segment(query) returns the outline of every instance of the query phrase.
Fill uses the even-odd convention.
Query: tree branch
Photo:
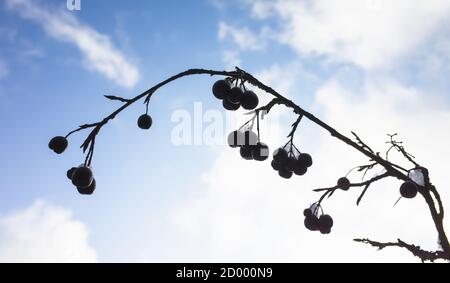
[[[90,164],[94,151],[95,139],[105,125],[112,120],[123,111],[138,101],[144,99],[147,111],[150,99],[158,89],[174,81],[184,77],[196,75],[224,76],[233,81],[244,83],[248,83],[273,96],[273,100],[266,105],[256,110],[256,115],[261,111],[267,111],[267,113],[276,105],[282,105],[293,110],[300,117],[294,126],[290,136],[292,139],[298,124],[303,117],[308,119],[313,123],[325,130],[333,137],[345,143],[365,156],[372,162],[383,167],[387,172],[364,182],[351,184],[350,187],[365,187],[361,195],[358,200],[358,204],[372,183],[387,177],[393,177],[405,181],[410,181],[409,176],[403,172],[408,172],[407,170],[383,158],[377,153],[376,153],[354,133],[353,134],[356,138],[356,142],[339,132],[329,125],[287,98],[283,96],[270,87],[264,84],[250,74],[241,69],[237,68],[235,72],[220,71],[201,69],[190,69],[173,76],[159,83],[131,99],[127,99],[114,96],[107,96],[108,99],[115,100],[123,102],[123,105],[99,122],[83,125],[69,133],[66,137],[86,129],[92,129],[91,131],[81,146],[84,152],[88,151],[86,158],[86,164]],[[433,185],[428,185],[420,191],[426,202],[429,208],[439,235],[440,242],[447,257],[450,253],[450,246],[443,227],[443,206],[439,195]],[[418,163],[413,160],[413,156],[406,152],[402,146],[391,137],[391,145],[405,156],[411,162],[418,167]],[[327,196],[331,196],[340,186],[334,186],[336,187],[314,190],[319,192],[324,191],[321,201]],[[412,251],[418,252],[417,248],[413,249],[411,245],[401,244],[394,244],[390,243],[389,245],[400,245]],[[430,191],[438,202],[439,208],[438,213]],[[431,253],[425,255],[432,259]]]
[[[421,259],[422,263],[427,261],[434,262],[439,259],[446,260],[450,260],[450,255],[442,251],[438,251],[432,252],[423,250],[420,246],[411,245],[406,243],[399,239],[395,242],[391,242],[385,243],[378,242],[367,239],[354,239],[355,242],[357,242],[370,245],[374,247],[378,248],[378,250],[382,250],[388,247],[397,247],[406,249],[410,252],[415,256]]]
[[[124,98],[111,95],[105,95],[105,99],[106,98],[113,101],[119,101],[125,103],[126,103],[130,101],[130,99],[126,99]]]
[[[369,185],[382,179],[386,178],[390,176],[389,173],[384,173],[364,182],[358,183],[353,183],[349,185],[350,188],[355,187],[361,187]],[[330,191],[334,191],[341,188],[341,186],[340,185],[336,185],[336,186],[328,188],[324,188],[312,190],[315,192]]]

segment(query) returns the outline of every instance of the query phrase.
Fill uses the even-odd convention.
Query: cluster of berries
[[[315,203],[311,207],[304,210],[304,215],[305,217],[304,224],[307,229],[311,231],[319,231],[323,234],[327,234],[331,233],[331,229],[333,226],[333,220],[331,216],[324,214],[320,204]]]
[[[252,91],[243,89],[237,85],[233,87],[232,86],[229,79],[217,81],[213,86],[212,91],[215,97],[223,101],[223,106],[226,110],[233,111],[238,110],[242,106],[246,110],[253,110],[257,107],[259,103],[259,99],[257,95]]]
[[[93,174],[92,170],[88,167],[84,165],[82,165],[78,167],[74,167],[67,171],[67,175],[68,179],[72,181],[72,183],[77,189],[80,194],[85,195],[92,195],[94,192],[96,188],[96,182],[93,176]]]
[[[290,179],[294,174],[300,176],[304,176],[307,172],[309,167],[311,167],[313,163],[312,158],[309,154],[299,152],[296,154],[291,150],[288,152],[284,147],[276,150],[273,154],[273,159],[271,165],[274,170],[278,172],[281,177],[286,179]]]
[[[92,170],[88,166],[82,165],[78,167],[74,167],[67,171],[67,176],[72,183],[77,189],[80,194],[87,195],[91,195],[95,190],[96,186],[96,182],[93,176]],[[62,154],[66,149],[68,145],[67,138],[60,136],[51,139],[48,146],[53,151],[58,154]]]
[[[229,134],[228,139],[228,143],[230,147],[235,148],[239,148],[241,157],[246,160],[264,161],[268,159],[270,153],[269,148],[265,143],[260,142],[257,134],[250,130],[241,131],[240,129]]]

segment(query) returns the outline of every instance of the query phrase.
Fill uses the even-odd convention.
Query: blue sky
[[[65,177],[66,170],[85,160],[78,147],[87,132],[73,136],[67,153],[57,157],[48,150],[47,143],[52,136],[65,134],[81,124],[98,121],[120,105],[102,98],[106,93],[130,98],[169,76],[192,67],[201,67],[221,70],[237,64],[324,118],[346,130],[355,127],[382,146],[385,133],[400,127],[420,157],[431,159],[438,179],[445,186],[445,173],[438,175],[449,151],[427,153],[428,139],[416,138],[422,130],[444,145],[449,121],[448,79],[450,46],[448,24],[450,6],[442,0],[428,3],[394,4],[381,0],[369,1],[362,6],[354,1],[346,1],[339,7],[328,1],[318,1],[313,8],[304,1],[187,1],[132,1],[82,0],[82,11],[67,11],[65,0],[40,1],[5,0],[0,5],[0,127],[3,133],[0,155],[4,160],[0,176],[0,223],[13,223],[28,209],[32,212],[50,209],[49,214],[70,211],[65,223],[80,223],[89,236],[80,240],[83,248],[95,250],[96,256],[81,255],[77,260],[121,261],[238,260],[340,261],[364,259],[368,261],[409,260],[408,255],[392,252],[383,257],[365,247],[353,247],[348,256],[341,259],[338,249],[330,255],[315,252],[308,246],[289,247],[273,243],[280,236],[274,232],[259,241],[217,236],[224,230],[251,235],[261,234],[279,221],[273,215],[283,219],[281,230],[294,236],[282,241],[296,244],[294,235],[311,238],[312,245],[331,245],[351,240],[353,229],[342,229],[336,238],[315,240],[304,231],[297,212],[314,200],[315,195],[297,187],[324,186],[318,178],[345,155],[345,162],[353,161],[343,148],[329,154],[328,149],[337,145],[308,123],[299,142],[323,160],[330,159],[304,180],[291,181],[285,185],[276,178],[264,179],[261,165],[250,167],[224,147],[194,146],[173,146],[171,139],[173,112],[178,109],[193,111],[193,102],[201,100],[203,109],[222,109],[209,92],[214,79],[205,76],[184,79],[162,89],[152,101],[149,109],[155,123],[150,132],[142,132],[136,128],[136,119],[144,110],[144,105],[136,104],[103,129],[97,141],[93,165],[98,183],[96,194],[88,198],[79,196]],[[1,260],[70,260],[70,254],[39,254],[24,250],[15,257],[12,247],[11,254],[2,254]],[[266,187],[257,198],[245,192],[247,177],[254,179],[255,188],[273,183],[282,193]],[[11,247],[19,242],[7,236],[12,226],[4,225],[0,234],[0,245]],[[236,185],[222,187],[217,182],[225,177],[226,171],[236,175]],[[397,237],[389,227],[401,227],[394,221],[376,235]],[[294,116],[280,112],[280,121],[289,126]],[[342,218],[356,213],[344,211],[336,203],[333,207]],[[373,207],[362,208],[361,216],[373,217]],[[283,201],[293,198],[297,203],[283,210]],[[56,242],[63,247],[76,245],[63,239]],[[343,172],[335,172],[326,179],[333,182]],[[242,220],[265,225],[237,225]],[[360,233],[376,231],[362,224]],[[225,251],[228,246],[242,247],[239,251]],[[420,232],[417,239],[433,242]],[[384,203],[390,210],[393,195]],[[402,222],[401,231],[408,231],[407,223]],[[384,223],[387,216],[379,215],[379,223]],[[281,127],[280,138],[289,130]],[[234,170],[249,170],[246,176]],[[348,219],[348,227],[359,219]],[[267,204],[271,198],[276,198],[275,204]],[[226,206],[235,201],[241,205]],[[229,226],[217,226],[221,221]]]

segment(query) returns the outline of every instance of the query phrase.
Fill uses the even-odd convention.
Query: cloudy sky
[[[172,131],[177,124],[174,113],[190,113],[193,124],[206,128],[210,122],[207,114],[219,110],[221,122],[232,119],[232,128],[245,118],[242,111],[227,116],[210,92],[214,78],[204,76],[180,80],[158,92],[149,106],[155,124],[149,133],[138,130],[135,119],[146,110],[138,103],[109,124],[98,137],[93,165],[98,185],[94,197],[80,197],[65,176],[66,170],[83,162],[83,156],[78,147],[87,133],[75,134],[65,155],[56,156],[47,149],[48,140],[54,135],[64,135],[81,124],[98,121],[118,107],[119,103],[106,101],[102,96],[106,94],[131,97],[172,75],[193,66],[222,70],[240,66],[346,134],[356,131],[379,152],[386,151],[387,133],[398,133],[408,150],[430,169],[432,180],[440,191],[445,205],[450,201],[447,165],[449,157],[450,92],[450,0],[367,0],[267,1],[261,0],[135,1],[81,0],[81,11],[67,11],[66,0],[2,0],[0,4],[0,128],[3,134],[0,150],[3,164],[0,174],[0,262],[20,261],[96,262],[177,262],[182,261],[243,262],[343,262],[418,261],[406,252],[395,249],[380,251],[352,242],[353,237],[366,237],[382,241],[404,240],[432,250],[438,249],[437,238],[426,206],[421,199],[402,200],[394,207],[400,184],[397,180],[386,180],[373,186],[358,208],[355,203],[360,191],[340,192],[324,203],[324,210],[334,218],[335,226],[331,235],[324,236],[309,232],[303,226],[302,210],[319,198],[311,189],[331,186],[353,166],[364,164],[367,160],[308,121],[302,122],[297,134],[296,145],[314,157],[314,165],[306,176],[282,181],[269,164],[243,161],[236,151],[222,145],[174,145]],[[282,145],[296,116],[278,107],[263,123],[262,137],[272,149]],[[393,154],[397,162],[409,166],[400,156]],[[261,101],[267,101],[271,98],[260,92]],[[358,182],[362,176],[354,174],[351,179]]]

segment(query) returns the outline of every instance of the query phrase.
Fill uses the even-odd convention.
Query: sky
[[[354,130],[377,151],[386,152],[387,134],[398,133],[406,148],[427,168],[446,205],[450,199],[447,165],[449,157],[450,92],[450,0],[345,0],[341,1],[263,0],[133,1],[81,0],[80,10],[68,10],[66,0],[0,0],[0,128],[3,134],[0,155],[4,159],[0,177],[0,262],[342,262],[418,262],[408,252],[394,248],[381,251],[353,242],[353,238],[366,237],[381,241],[403,240],[431,250],[438,250],[437,235],[423,199],[402,200],[394,207],[401,183],[393,178],[377,183],[369,191],[360,206],[355,206],[360,190],[337,193],[323,204],[325,211],[335,219],[332,234],[325,236],[307,231],[303,225],[302,211],[320,197],[312,189],[331,186],[351,168],[369,162],[365,158],[312,123],[303,120],[296,135],[296,145],[313,156],[314,164],[307,176],[283,180],[270,168],[270,162],[258,163],[242,160],[237,152],[223,144],[224,137],[248,118],[243,111],[228,114],[210,92],[216,78],[201,76],[184,78],[159,90],[151,100],[149,111],[154,123],[150,131],[139,131],[135,121],[146,109],[138,102],[105,126],[97,139],[93,164],[97,185],[95,195],[88,197],[79,195],[66,177],[66,170],[82,163],[84,158],[79,146],[89,132],[80,132],[73,136],[65,155],[57,156],[46,148],[51,137],[66,134],[81,124],[99,121],[120,106],[120,102],[107,101],[103,95],[132,97],[171,76],[189,68],[231,70],[238,65],[348,136]],[[262,139],[273,149],[283,145],[296,116],[278,106],[262,123]],[[174,142],[174,132],[181,117],[187,117],[193,131],[190,143],[181,145]],[[213,145],[205,139],[196,144],[193,137],[213,124],[222,129]],[[391,158],[405,166],[413,167],[395,153]],[[262,103],[271,100],[269,95],[258,92]],[[356,182],[362,177],[355,174],[350,178]],[[377,167],[371,174],[379,174]]]

